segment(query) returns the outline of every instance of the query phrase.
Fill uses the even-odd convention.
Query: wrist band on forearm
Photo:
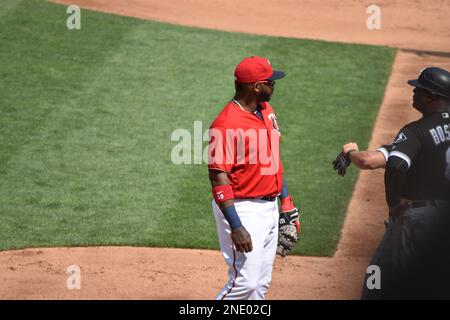
[[[293,210],[295,207],[292,199],[290,195],[288,195],[288,196],[282,199],[281,200],[281,211],[284,212]]]
[[[241,220],[240,219],[234,206],[234,205],[222,209],[224,210],[222,211],[224,216],[230,225],[231,229],[234,230],[242,226]]]
[[[281,200],[289,196],[289,194],[286,183],[285,179],[283,176],[283,181],[282,190],[280,196],[280,200]]]
[[[232,189],[230,185],[220,185],[218,186],[214,186],[212,189],[212,193],[216,203],[221,203],[227,200],[234,199],[234,194]]]

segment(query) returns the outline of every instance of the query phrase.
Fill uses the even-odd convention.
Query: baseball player
[[[344,175],[347,166],[352,162],[361,169],[373,169],[385,167],[385,180],[386,198],[389,209],[389,216],[386,232],[370,263],[380,267],[381,275],[381,289],[370,289],[364,284],[362,298],[367,299],[443,298],[450,298],[450,281],[447,274],[450,269],[450,91],[450,73],[440,68],[432,67],[423,69],[417,79],[408,81],[409,85],[414,86],[413,107],[423,114],[422,118],[406,125],[400,130],[392,144],[384,146],[376,151],[359,151],[355,142],[344,145],[341,153],[333,163],[339,174]]]
[[[283,72],[273,70],[270,62],[267,58],[252,56],[240,61],[235,70],[235,96],[222,110],[210,127],[209,163],[208,165],[213,197],[212,205],[222,254],[228,266],[228,281],[215,299],[245,300],[250,299],[265,299],[271,278],[273,264],[276,254],[286,256],[296,243],[300,227],[299,218],[299,210],[295,207],[283,177],[283,170],[279,152],[280,132],[275,114],[269,102],[274,91],[275,81],[286,76]],[[278,209],[277,197],[281,198],[281,215]]]

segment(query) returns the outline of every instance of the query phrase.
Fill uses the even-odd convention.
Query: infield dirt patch
[[[54,2],[79,5],[85,8],[185,25],[260,34],[393,46],[406,49],[398,52],[368,149],[374,149],[383,144],[391,141],[400,127],[419,116],[411,107],[411,90],[406,84],[406,80],[414,78],[423,67],[432,65],[450,69],[450,3],[446,1],[377,1],[382,10],[382,29],[369,31],[366,26],[368,1],[309,1],[301,1],[285,0],[261,5],[255,1],[219,0],[174,0],[165,2],[154,0],[131,0],[124,2],[101,0],[58,0]],[[226,281],[226,267],[219,251],[128,247],[91,247],[87,248],[43,248],[0,252],[0,298],[5,299],[212,299]],[[277,258],[271,286],[268,299],[358,299],[367,264],[384,231],[384,221],[387,211],[384,199],[383,170],[360,172],[348,210],[337,251],[332,258],[290,256],[284,259]],[[67,290],[67,267],[75,264],[81,267],[82,277],[81,290]]]

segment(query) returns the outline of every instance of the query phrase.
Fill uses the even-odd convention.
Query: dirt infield
[[[133,0],[121,1],[99,0],[52,0],[55,2],[69,4],[78,4],[82,7],[123,15],[183,25],[257,34],[345,42],[395,46],[393,47],[449,52],[450,23],[447,16],[450,11],[450,2],[446,0],[379,0],[374,2],[381,8],[381,30],[368,30],[366,21],[368,17],[367,7],[375,3],[371,0],[326,0],[322,1],[310,0],[282,0],[261,2],[256,0],[172,0],[168,1],[154,0]]]
[[[155,0],[130,0],[124,4],[103,0],[59,0],[55,2],[74,4],[98,10],[187,25],[244,32],[339,41],[389,45],[404,48],[398,52],[381,108],[376,121],[369,148],[373,149],[391,140],[402,125],[419,116],[410,106],[411,90],[404,81],[415,77],[422,67],[433,65],[450,69],[450,20],[443,20],[450,12],[450,4],[446,1],[377,1],[382,10],[382,29],[370,31],[366,29],[367,8],[355,0],[335,1],[302,1],[301,8],[295,0],[284,0],[256,6],[257,1],[217,0],[173,0],[164,2]],[[225,282],[226,268],[219,251],[122,247],[30,249],[0,252],[0,299],[212,299]],[[268,299],[358,299],[367,263],[383,232],[386,213],[382,171],[367,171],[360,174],[349,206],[338,249],[332,258],[298,257],[277,258]],[[82,278],[81,290],[68,290],[66,268],[71,265],[80,265]],[[251,9],[254,13],[250,19],[244,15]]]

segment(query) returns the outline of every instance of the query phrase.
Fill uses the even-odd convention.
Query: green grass
[[[278,82],[273,100],[282,132],[282,155],[289,188],[293,196],[303,206],[302,237],[294,253],[309,255],[331,255],[335,250],[342,222],[357,174],[353,169],[344,179],[335,175],[331,168],[331,162],[343,143],[352,138],[366,148],[391,67],[395,50],[388,48],[237,34],[174,26],[82,10],[82,29],[69,31],[66,27],[66,7],[35,0],[3,0],[0,4],[0,80],[2,89],[0,103],[0,249],[46,246],[109,245],[163,246],[198,248],[219,248],[210,203],[211,197],[206,165],[173,165],[169,156],[175,143],[170,140],[171,133],[178,128],[193,130],[193,121],[202,121],[204,131],[233,94],[233,69],[244,56],[261,55],[270,57],[275,67],[286,72],[288,77]]]

